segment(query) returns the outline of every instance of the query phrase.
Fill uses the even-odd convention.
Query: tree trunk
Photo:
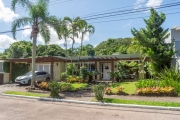
[[[67,40],[65,38],[65,42],[66,48],[65,47],[66,53],[66,60],[65,67],[66,73],[67,71]]]
[[[31,83],[31,87],[34,87],[35,74],[35,70],[36,56],[36,44],[37,38],[37,34],[33,36],[33,41],[32,54],[32,74]]]
[[[82,52],[82,44],[84,36],[83,32],[82,34],[81,43],[81,47],[78,60],[78,68],[80,65],[79,66],[80,63],[80,59]]]
[[[71,54],[71,58],[72,70],[72,76],[74,72],[74,71],[72,59],[73,54],[73,50],[74,40],[72,43],[72,49]]]

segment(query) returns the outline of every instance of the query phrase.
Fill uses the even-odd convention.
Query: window
[[[3,72],[3,62],[0,62],[0,72]]]
[[[35,68],[36,71],[44,71],[50,73],[50,65],[48,64],[38,64],[40,65],[37,64]]]

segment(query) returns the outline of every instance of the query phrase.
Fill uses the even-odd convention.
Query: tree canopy
[[[138,44],[142,46],[143,51],[146,55],[150,57],[151,61],[152,68],[155,72],[155,74],[159,72],[165,68],[166,67],[170,68],[172,57],[175,53],[173,49],[174,44],[172,43],[166,43],[165,40],[166,39],[168,38],[170,34],[168,34],[168,29],[163,30],[162,25],[163,24],[166,18],[165,14],[163,13],[158,14],[158,12],[152,8],[150,11],[150,16],[148,19],[144,19],[144,21],[146,25],[146,27],[139,30],[136,30],[134,27],[131,31],[137,41],[135,42]]]

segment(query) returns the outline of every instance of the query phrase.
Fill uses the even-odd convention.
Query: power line
[[[94,23],[92,24],[97,23],[101,23],[110,22],[119,21],[123,20],[121,21],[126,20],[136,19],[149,17],[150,16],[145,16],[143,17],[136,17],[124,19],[118,19],[114,20],[104,21],[94,22],[90,23],[90,24]],[[165,15],[168,15],[179,14],[180,12],[177,12],[173,13],[168,13]]]
[[[110,15],[102,14],[104,15],[106,16],[101,16],[97,17],[99,16],[95,17],[89,18],[83,20],[90,20],[102,18],[114,16],[126,14],[130,14],[134,13],[147,11],[151,9],[152,8],[145,8],[147,9],[142,9],[134,11],[131,10],[130,12],[125,12],[127,11],[123,12],[125,11],[119,11],[120,14],[115,14],[109,13]],[[180,2],[176,3],[174,3],[170,5],[161,6],[161,7],[155,9],[169,8],[167,7],[170,7],[179,6],[180,4]],[[116,12],[118,13],[117,10]],[[113,13],[114,13],[114,12],[113,11]],[[111,15],[111,14],[112,14],[113,15]]]
[[[132,7],[136,5],[142,5],[148,2],[147,1],[147,0],[145,2],[138,4],[131,5],[118,8],[111,9],[99,12],[96,12],[88,14],[84,16],[81,17],[89,17],[91,15],[95,15],[99,13],[102,13],[108,11],[119,10],[120,9]],[[165,3],[173,1],[172,0],[168,0],[168,1],[163,2]],[[177,0],[173,0],[174,1],[175,1]]]
[[[137,17],[124,19],[119,19],[106,21],[93,22],[90,24],[95,23],[102,23],[109,22],[120,21],[127,20],[136,19],[149,17],[150,16],[145,16],[143,17]],[[28,29],[33,29],[31,28],[24,28],[22,29],[18,29],[15,31],[22,31]],[[180,12],[176,12],[172,13],[168,13],[165,15],[168,15],[179,14]],[[5,32],[0,32],[0,34],[9,33],[14,31],[3,31]]]

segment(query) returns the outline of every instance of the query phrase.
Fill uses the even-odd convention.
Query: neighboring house
[[[169,43],[174,42],[174,50],[178,52],[173,56],[172,65],[178,66],[179,64],[180,66],[180,27],[175,27],[173,28],[169,31],[170,35],[168,39],[166,39],[166,42]],[[179,68],[180,70],[180,67]]]
[[[9,79],[10,81],[9,77],[9,73],[5,73],[3,70],[3,64],[5,61],[4,60],[0,60],[0,84],[4,84],[9,83]]]
[[[122,60],[125,61],[135,61],[139,63],[140,61],[140,55],[138,54],[122,54],[118,55],[108,55],[96,56],[90,57],[92,56],[81,57],[80,62],[81,66],[86,66],[88,70],[94,71],[92,70],[97,70],[100,74],[94,77],[94,79],[99,80],[110,80],[110,76],[109,76],[108,72],[112,71],[116,71],[118,69],[117,66],[117,62]],[[71,58],[73,62],[73,63],[77,65],[78,63],[78,57],[72,57],[74,58],[68,57],[66,61],[66,57],[52,56],[42,56],[36,58],[36,70],[39,71],[46,71],[50,73],[51,75],[51,79],[55,79],[55,80],[59,81],[63,80],[61,73],[65,72],[66,64],[65,64],[66,62],[67,61],[67,63],[71,63]],[[31,71],[32,64],[31,63],[31,58],[15,58],[13,59],[8,59],[8,60],[10,63],[10,67],[9,82],[12,81],[12,63],[25,63],[29,64],[29,71]],[[136,73],[139,75],[137,76],[142,76],[141,73]]]

